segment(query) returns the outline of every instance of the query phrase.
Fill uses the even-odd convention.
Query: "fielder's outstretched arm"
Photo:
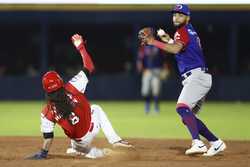
[[[161,39],[167,43],[162,42],[155,39],[152,28],[150,28],[146,27],[146,28],[141,29],[138,34],[138,38],[141,40],[141,44],[144,45],[146,44],[155,46],[156,47],[169,53],[176,54],[180,52],[184,47],[186,43],[187,43],[189,39],[187,33],[184,29],[182,30],[180,30],[180,34],[179,34],[177,34],[175,38],[178,40],[174,40],[170,38],[170,36],[162,30],[161,29],[157,32]],[[180,35],[181,33],[182,35],[182,40],[180,39]]]
[[[86,73],[86,72],[91,74],[94,70],[95,68],[93,62],[84,45],[85,41],[83,41],[82,36],[78,34],[74,34],[76,35],[73,35],[71,39],[73,44],[79,52],[82,58],[83,64],[83,69],[85,73]]]
[[[171,44],[172,43],[166,43],[153,39],[153,40],[148,42],[149,45],[152,45],[169,53],[176,54],[180,52],[184,47],[184,45],[180,42],[175,42]]]

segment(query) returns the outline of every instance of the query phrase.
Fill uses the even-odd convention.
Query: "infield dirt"
[[[135,149],[117,149],[112,147],[105,139],[99,138],[95,139],[92,145],[103,148],[110,148],[113,150],[113,154],[107,157],[93,160],[91,159],[87,159],[81,156],[71,156],[64,154],[69,144],[69,140],[65,138],[55,138],[47,160],[41,160],[37,161],[33,160],[25,160],[26,157],[36,152],[40,149],[42,142],[42,138],[36,137],[0,137],[0,167],[220,167],[250,167],[250,141],[226,141],[227,147],[226,151],[214,157],[205,157],[197,155],[195,156],[188,156],[184,155],[185,150],[190,146],[190,140],[149,139],[128,139],[135,147]]]

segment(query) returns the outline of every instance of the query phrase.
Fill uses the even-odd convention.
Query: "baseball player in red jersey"
[[[71,38],[74,45],[81,55],[83,63],[83,69],[68,82],[64,83],[61,77],[54,71],[50,71],[43,75],[42,82],[43,88],[46,93],[46,97],[48,101],[41,114],[41,132],[43,133],[44,141],[41,151],[28,158],[31,159],[45,159],[47,156],[53,140],[54,134],[53,132],[55,124],[60,125],[64,132],[71,140],[71,148],[67,149],[66,153],[71,154],[83,155],[88,158],[98,158],[106,155],[105,149],[100,149],[89,146],[101,128],[108,141],[115,147],[133,147],[127,141],[123,140],[117,135],[105,113],[99,105],[90,105],[84,94],[88,81],[88,77],[94,70],[94,65],[89,54],[85,49],[84,42],[81,36],[75,33]]]

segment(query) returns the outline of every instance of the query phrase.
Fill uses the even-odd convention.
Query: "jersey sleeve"
[[[85,92],[88,81],[88,79],[86,75],[83,71],[80,71],[79,73],[72,78],[69,82],[72,86],[73,86],[79,91],[82,93],[84,93]]]
[[[179,42],[183,44],[185,48],[189,41],[189,36],[186,28],[185,27],[181,27],[183,28],[178,29],[175,34],[174,36],[174,40],[175,42]]]
[[[55,123],[49,120],[45,117],[41,115],[41,132],[44,133],[50,133],[54,131]]]
[[[55,116],[51,110],[50,112],[50,107],[51,106],[47,105],[43,108],[43,110],[41,114],[41,126],[40,126],[42,134],[43,133],[49,133],[53,132],[55,124]]]

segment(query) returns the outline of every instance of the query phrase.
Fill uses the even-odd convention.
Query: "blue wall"
[[[98,27],[101,31],[104,25],[123,25],[126,30],[131,27],[134,44],[138,42],[136,36],[138,28],[145,25],[149,26],[157,24],[166,24],[171,22],[171,15],[166,11],[98,11],[18,11],[0,11],[0,20],[2,24],[2,35],[0,41],[0,51],[7,50],[7,58],[11,59],[11,64],[13,64],[12,60],[16,60],[15,54],[20,55],[23,60],[26,61],[25,57],[28,53],[31,58],[36,59],[38,74],[41,74],[48,70],[50,66],[48,59],[52,57],[54,52],[52,52],[53,48],[50,48],[51,44],[52,29],[64,31],[68,27],[78,28],[78,25],[86,25]],[[192,14],[192,20],[199,25],[208,25],[208,28],[203,30],[203,34],[208,34],[209,24],[225,25],[229,33],[223,36],[220,36],[221,31],[215,31],[219,33],[216,37],[212,36],[209,40],[214,42],[221,41],[218,45],[220,45],[220,50],[216,49],[214,51],[212,47],[208,48],[209,56],[213,56],[211,63],[219,62],[219,66],[225,66],[225,70],[230,71],[225,74],[233,77],[215,77],[213,81],[213,86],[208,96],[210,100],[250,100],[250,77],[241,76],[248,73],[243,71],[239,77],[236,69],[242,66],[242,64],[235,64],[241,59],[246,62],[241,55],[245,55],[249,59],[249,46],[245,45],[241,48],[244,44],[249,44],[236,35],[244,32],[243,36],[250,36],[243,31],[245,26],[248,30],[250,11],[194,11]],[[113,74],[108,73],[92,77],[87,92],[87,96],[91,99],[101,99],[124,100],[140,99],[140,80],[139,76],[125,73]],[[14,76],[10,77],[8,73],[0,78],[0,100],[8,100],[43,99],[44,95],[42,89],[40,77],[28,77]],[[181,90],[181,82],[174,77],[163,83],[162,98],[169,100],[176,100]],[[16,52],[12,52],[5,46],[10,46],[3,37],[4,34],[8,34],[7,38],[12,43],[12,38],[8,38],[11,34],[24,32],[19,30],[21,26],[25,31],[26,43],[28,49],[11,49]],[[117,62],[109,61],[105,58],[104,60],[96,56],[94,59],[114,67]],[[36,45],[31,45],[31,39],[32,35],[36,35]],[[0,53],[1,62],[4,66],[4,53]],[[218,61],[217,55],[223,55],[222,63]],[[25,43],[24,39],[20,36],[19,43]],[[106,55],[117,54],[115,53],[102,53],[101,56]],[[133,45],[134,54],[136,54],[136,46]],[[10,66],[10,74],[15,66]],[[24,69],[22,65],[17,71]],[[31,35],[26,37],[31,30],[35,30],[29,34]],[[228,42],[231,45],[221,45]],[[120,56],[122,61],[127,59]],[[110,44],[110,46],[113,50],[114,45]],[[100,70],[96,72],[101,72],[104,70]],[[67,35],[63,36],[68,39]],[[31,29],[26,30],[27,27]],[[33,52],[26,52],[28,50]],[[219,52],[223,50],[223,53]]]
[[[105,75],[92,77],[89,83],[87,90],[87,95],[89,99],[121,100],[132,100],[141,98],[140,93],[140,77],[138,76],[126,74],[119,74],[115,75]],[[0,78],[0,100],[32,100],[43,99],[44,95],[42,88],[41,82],[40,78],[35,78],[23,77],[17,78],[8,77],[6,78]],[[250,77],[213,77],[213,86],[208,96],[208,99],[213,100],[238,100],[245,101],[250,100]],[[181,90],[181,83],[179,79],[171,78],[164,82],[162,92],[162,98],[168,100],[176,100]]]

